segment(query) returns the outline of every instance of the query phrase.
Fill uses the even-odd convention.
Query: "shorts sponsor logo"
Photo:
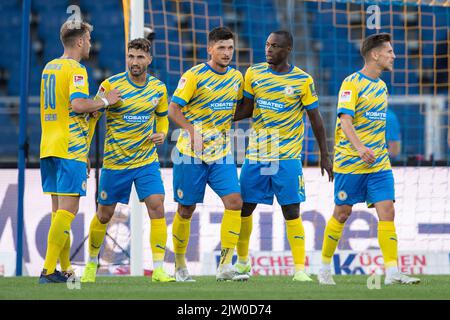
[[[101,191],[100,196],[102,200],[106,200],[108,197],[107,193],[105,191]]]
[[[177,196],[181,199],[183,199],[184,195],[183,191],[181,189],[177,189]]]
[[[185,77],[183,77],[179,80],[178,84],[177,89],[183,89],[185,87],[187,80]]]
[[[87,181],[83,181],[82,186],[81,186],[83,191],[86,191],[87,187]]]
[[[338,199],[342,201],[346,200],[348,197],[347,193],[344,191],[342,190],[338,192]]]
[[[346,90],[342,91],[339,98],[339,102],[349,102],[351,101],[352,91],[350,90]]]
[[[74,75],[73,78],[73,82],[74,86],[78,87],[86,85],[85,84],[85,80],[83,75]]]

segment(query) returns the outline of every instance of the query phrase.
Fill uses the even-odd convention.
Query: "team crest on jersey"
[[[177,194],[180,199],[183,199],[184,195],[183,191],[181,189],[177,189]]]
[[[83,191],[86,191],[87,187],[87,182],[85,181],[83,181],[82,186],[81,186]]]
[[[185,87],[187,80],[185,77],[183,77],[179,80],[178,84],[177,89],[183,89]]]
[[[100,196],[102,200],[106,200],[108,197],[107,193],[105,191],[101,191]]]
[[[287,87],[286,87],[284,91],[286,93],[284,94],[289,96],[293,94],[294,92],[294,91],[293,87],[289,86]]]
[[[342,190],[338,192],[338,199],[342,201],[345,201],[348,197],[347,193],[344,191]]]
[[[73,82],[74,86],[78,87],[80,86],[84,86],[85,84],[85,80],[83,75],[74,75],[73,78]]]
[[[151,100],[151,104],[155,107],[158,105],[159,101],[160,100],[156,97],[155,97]]]
[[[237,83],[235,83],[233,87],[236,92],[238,92],[239,88],[239,84]]]
[[[351,100],[352,91],[350,90],[346,90],[342,91],[339,98],[339,102],[350,102]]]

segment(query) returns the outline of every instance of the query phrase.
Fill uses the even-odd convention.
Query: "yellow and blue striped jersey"
[[[231,151],[230,131],[236,106],[242,100],[243,94],[243,77],[239,70],[229,67],[226,72],[220,73],[211,68],[206,62],[193,67],[182,75],[171,101],[181,106],[181,111],[186,118],[202,136],[204,150],[202,155],[197,155],[192,151],[190,141],[189,134],[183,130],[178,139],[177,144],[177,149],[183,154],[193,157],[199,158],[207,162],[215,161],[224,157]]]
[[[386,144],[385,135],[387,104],[387,88],[385,83],[380,79],[371,79],[360,72],[356,72],[347,77],[343,82],[340,89],[337,110],[337,119],[335,131],[335,142],[334,171],[338,173],[350,173],[359,174],[376,172],[390,169],[391,167]],[[353,125],[358,137],[365,146],[373,150],[377,160],[372,164],[368,164],[361,159],[356,149],[355,149],[342,130],[339,116],[342,114],[350,114],[353,118]]]
[[[271,161],[289,159],[300,159],[301,155],[304,133],[304,116],[305,110],[311,110],[318,107],[318,99],[315,90],[313,78],[301,69],[292,65],[290,70],[285,73],[279,73],[272,70],[267,63],[260,63],[252,66],[246,71],[244,95],[254,100],[253,122],[246,157],[251,160]]]
[[[89,115],[76,113],[71,107],[71,101],[76,98],[89,98],[89,93],[88,78],[86,70],[84,66],[75,60],[58,58],[51,61],[46,65],[42,73],[40,96],[40,111],[42,131],[40,149],[40,158],[50,157],[50,156],[81,161],[86,162],[89,149],[88,141],[89,119]]]
[[[132,82],[127,72],[123,72],[113,76],[102,82],[98,91],[97,96],[102,97],[110,90],[117,89],[121,92],[121,100],[115,104],[105,108],[106,118],[106,133],[104,145],[104,153],[103,168],[118,170],[136,168],[146,165],[158,160],[157,150],[155,144],[148,138],[156,131],[155,129],[159,121],[168,121],[168,107],[167,90],[165,84],[155,77],[148,75],[145,85],[138,85]]]

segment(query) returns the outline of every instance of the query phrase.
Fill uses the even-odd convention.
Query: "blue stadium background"
[[[166,83],[170,94],[175,88],[180,76],[179,70],[186,70],[195,63],[207,60],[205,48],[207,29],[223,24],[232,28],[240,36],[235,59],[239,59],[238,68],[244,73],[249,64],[264,61],[264,43],[270,31],[288,27],[294,34],[296,44],[292,62],[314,76],[319,96],[335,97],[344,78],[362,66],[362,61],[355,41],[348,41],[376,32],[355,27],[346,11],[360,8],[364,9],[372,3],[356,1],[319,2],[311,1],[298,1],[288,16],[292,1],[261,0],[160,1],[147,1],[146,25],[151,25],[155,33],[154,48],[155,58],[150,71]],[[395,64],[396,71],[383,77],[392,95],[439,95],[448,96],[448,73],[450,7],[422,5],[419,10],[416,4],[405,5],[402,1],[376,1],[382,12],[394,12],[382,15],[380,32],[394,30],[395,50],[398,57]],[[93,24],[91,59],[84,62],[88,69],[91,94],[95,94],[99,84],[105,77],[124,71],[124,37],[122,0],[102,0],[56,1],[32,0],[31,37],[30,94],[33,98],[39,96],[41,71],[47,62],[63,53],[59,38],[59,27],[68,18],[67,7],[72,4],[80,5],[84,18]],[[14,166],[17,160],[17,147],[19,125],[18,100],[20,85],[20,64],[21,10],[22,0],[0,0],[0,41],[3,45],[0,52],[0,166]],[[445,139],[441,142],[445,154],[439,159],[424,159],[425,147],[424,131],[425,119],[419,104],[392,106],[400,122],[402,138],[402,156],[395,162],[399,165],[414,164],[450,164],[449,150]],[[37,165],[39,156],[40,127],[37,99],[31,98],[28,118],[29,166]],[[331,149],[334,127],[332,104],[323,109]],[[309,131],[305,149],[312,164],[317,160],[315,144]],[[159,150],[163,165],[170,166],[170,150],[173,143],[167,143]],[[443,129],[446,135],[447,117],[443,112]],[[417,47],[415,43],[424,43],[432,38],[435,42]],[[184,19],[180,13],[195,15],[193,19]],[[416,20],[407,20],[409,13],[415,14]],[[194,41],[198,46],[185,45]],[[432,59],[427,55],[434,55],[441,57]],[[104,130],[100,128],[100,142]],[[434,70],[434,72],[421,72],[421,70]],[[245,47],[249,50],[238,50]]]

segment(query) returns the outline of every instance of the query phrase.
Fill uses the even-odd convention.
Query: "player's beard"
[[[131,72],[132,76],[137,77],[141,76],[145,71],[144,69],[139,67],[137,68],[135,68],[131,67],[130,70],[130,74]]]

